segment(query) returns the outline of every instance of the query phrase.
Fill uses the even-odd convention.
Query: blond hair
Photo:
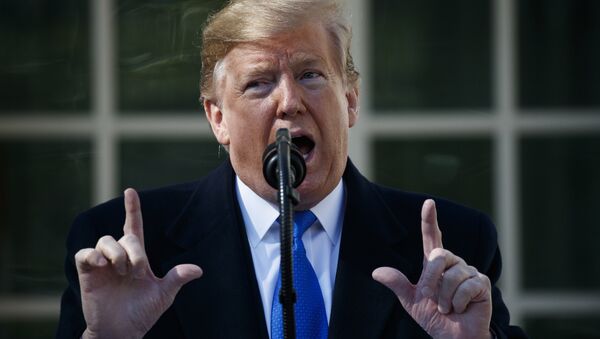
[[[230,0],[223,9],[209,17],[203,30],[201,55],[202,63],[200,90],[202,98],[214,100],[214,77],[219,61],[223,59],[230,50],[240,43],[255,41],[272,37],[278,34],[291,31],[309,22],[323,24],[330,36],[334,52],[337,57],[335,61],[338,69],[348,85],[353,86],[357,83],[359,74],[355,67],[350,53],[351,35],[351,28],[339,0]]]

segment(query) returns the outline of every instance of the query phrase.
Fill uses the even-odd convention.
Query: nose
[[[305,108],[303,103],[301,90],[295,80],[292,76],[285,75],[281,77],[280,81],[276,90],[278,103],[277,112],[277,117],[280,118],[291,117],[304,112]]]

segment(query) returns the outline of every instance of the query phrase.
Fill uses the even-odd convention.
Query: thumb
[[[396,295],[405,309],[414,303],[415,292],[416,288],[406,277],[403,273],[396,269],[389,267],[379,267],[372,272],[372,278],[392,290]]]
[[[199,266],[191,264],[183,264],[175,266],[171,269],[163,279],[164,289],[174,296],[180,290],[182,286],[189,282],[193,280],[201,277],[203,273],[201,268]]]

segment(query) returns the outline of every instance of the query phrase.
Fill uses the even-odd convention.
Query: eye
[[[248,92],[252,93],[268,91],[271,86],[271,82],[267,80],[252,80],[248,82],[247,82],[245,86],[244,87],[244,92]]]
[[[258,87],[264,84],[264,81],[251,81],[247,83],[245,87],[246,90],[249,89]]]
[[[301,79],[315,79],[321,77],[322,75],[321,73],[314,71],[306,71],[308,72],[304,72],[301,76]]]
[[[320,88],[326,84],[327,79],[321,71],[315,70],[307,70],[300,74],[298,81],[309,89],[316,89]]]

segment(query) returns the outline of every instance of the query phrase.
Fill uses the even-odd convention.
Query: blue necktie
[[[308,260],[302,239],[303,234],[316,220],[316,216],[308,210],[306,211],[295,212],[294,217],[293,244],[292,250],[293,262],[293,275],[294,287],[297,296],[297,300],[294,307],[296,323],[296,337],[299,339],[310,339],[327,338],[328,326],[323,298],[317,277],[313,268]],[[283,339],[282,306],[279,301],[279,293],[281,286],[281,277],[280,275],[274,292],[271,317],[271,339]]]

